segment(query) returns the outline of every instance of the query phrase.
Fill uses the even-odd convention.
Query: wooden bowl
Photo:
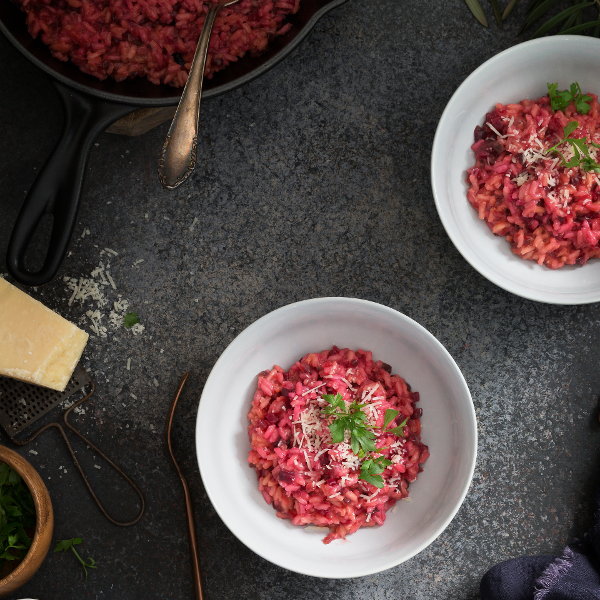
[[[36,513],[36,524],[31,546],[24,558],[14,570],[0,581],[0,598],[8,595],[23,585],[31,578],[41,565],[48,552],[52,540],[54,519],[50,496],[43,481],[31,464],[15,452],[6,447],[0,445],[0,462],[4,462],[16,470],[28,487],[32,495]]]

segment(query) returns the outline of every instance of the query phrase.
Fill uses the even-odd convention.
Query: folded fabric
[[[600,491],[596,494],[594,528],[581,540],[567,546],[560,557],[544,555],[521,557],[506,561],[492,567],[483,577],[480,586],[481,600],[600,600]]]

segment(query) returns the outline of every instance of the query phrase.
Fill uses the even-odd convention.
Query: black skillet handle
[[[7,253],[7,269],[19,283],[30,286],[40,286],[51,280],[59,269],[67,251],[76,220],[88,157],[93,144],[98,135],[115,121],[136,109],[133,105],[120,104],[99,99],[77,92],[53,80],[64,107],[65,116],[62,134],[31,188],[19,212],[9,243]],[[26,251],[40,221],[45,214],[53,214],[53,222],[51,236],[43,266],[37,272],[31,272],[26,269],[24,260]]]

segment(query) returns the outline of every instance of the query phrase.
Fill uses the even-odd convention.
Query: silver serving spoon
[[[208,12],[200,35],[190,71],[178,106],[163,146],[158,164],[159,179],[164,188],[171,190],[176,188],[187,179],[194,169],[196,164],[197,147],[200,107],[203,82],[209,43],[216,17],[221,8],[235,4],[240,0],[220,0],[212,5]]]

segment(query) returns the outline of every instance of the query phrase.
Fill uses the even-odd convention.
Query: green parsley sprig
[[[384,487],[383,479],[381,475],[385,470],[386,467],[392,464],[390,460],[381,456],[379,457],[373,457],[369,458],[362,463],[359,479],[361,479],[370,483],[379,489]]]
[[[367,416],[362,409],[367,405],[354,401],[347,407],[341,394],[337,393],[336,395],[326,394],[321,397],[330,405],[325,407],[321,410],[325,415],[333,416],[334,420],[328,426],[334,443],[341,443],[345,440],[346,431],[350,431],[350,442],[353,453],[362,458],[373,452],[379,453],[386,448],[376,448],[374,443],[375,435],[371,430],[377,428],[367,424]],[[362,463],[359,479],[363,479],[379,488],[384,487],[382,475],[386,466],[393,464],[382,456],[375,458],[372,454]],[[391,422],[395,420],[400,411],[393,409],[386,409],[384,416],[384,423],[382,427],[382,432],[391,433],[398,436],[404,437],[403,429],[408,420],[408,416],[399,426],[392,429],[385,430]]]
[[[562,140],[546,151],[546,153],[554,152],[559,155],[563,162],[563,166],[567,168],[578,167],[585,171],[592,171],[600,174],[600,164],[593,160],[589,152],[587,137],[581,138],[569,138],[569,136],[580,124],[576,121],[570,121],[564,128],[564,135]],[[573,149],[574,155],[568,162],[562,152],[558,150],[558,147],[567,142]],[[593,147],[600,148],[600,145],[593,142],[590,142]]]
[[[5,463],[1,463],[0,468],[0,560],[13,560],[22,558],[24,553],[31,545],[31,540],[25,530],[35,527],[35,509],[30,491],[17,472]]]
[[[130,328],[134,326],[136,324],[140,322],[139,320],[139,316],[138,314],[134,312],[129,312],[131,313],[128,313],[124,316],[123,325],[126,328]]]
[[[335,417],[329,426],[333,443],[339,443],[344,441],[346,429],[350,432],[350,440],[352,451],[358,455],[359,451],[370,452],[375,450],[375,434],[368,428],[370,427],[367,423],[367,416],[362,410],[363,406],[356,401],[352,402],[347,408],[342,396],[338,393],[335,396],[326,394],[321,397],[331,405],[322,409],[323,413]]]
[[[547,83],[548,91],[548,95],[551,101],[551,107],[554,112],[558,110],[564,110],[573,102],[578,113],[586,115],[590,111],[591,107],[589,103],[593,98],[588,95],[584,95],[579,84],[576,82],[571,84],[570,90],[558,90],[558,83]]]
[[[90,557],[88,557],[88,563],[85,562],[77,552],[74,547],[74,546],[82,543],[82,538],[72,538],[74,539],[64,540],[58,541],[54,551],[55,553],[60,552],[65,552],[70,549],[74,554],[83,567],[85,574],[85,579],[87,582],[88,573],[87,568],[96,569],[97,567],[95,561]]]

